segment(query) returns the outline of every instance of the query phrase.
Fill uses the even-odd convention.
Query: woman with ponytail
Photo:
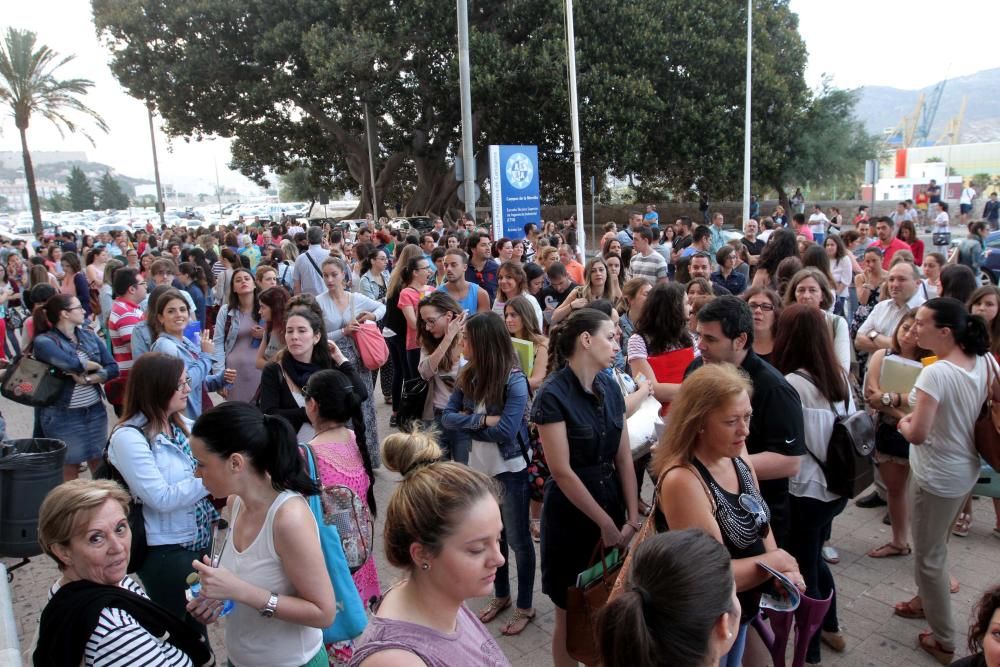
[[[611,375],[603,371],[612,365],[619,348],[612,318],[592,308],[581,308],[550,330],[549,376],[534,397],[531,420],[537,425],[551,476],[545,487],[542,511],[541,548],[542,591],[551,598],[556,607],[552,644],[553,662],[557,667],[575,664],[566,649],[567,617],[567,589],[575,584],[577,574],[589,567],[594,548],[599,542],[608,549],[626,545],[638,529],[638,495],[625,417],[625,402],[621,389]]]
[[[623,594],[605,607],[599,619],[597,632],[604,665],[665,665],[691,667],[718,666],[720,658],[728,653],[738,629],[742,609],[735,593],[735,585],[728,551],[718,542],[696,528],[652,535],[635,550]]]
[[[954,654],[956,635],[950,600],[950,584],[947,570],[948,536],[967,496],[978,481],[981,461],[974,445],[973,428],[989,390],[988,382],[997,366],[990,353],[990,338],[985,321],[979,315],[970,315],[963,302],[949,297],[930,299],[918,309],[915,321],[918,344],[936,356],[937,360],[922,370],[910,395],[911,413],[899,419],[898,430],[910,444],[912,531],[918,597],[896,605],[895,613],[906,618],[926,618],[931,630],[919,634],[919,646],[943,664],[949,664]]]
[[[199,622],[210,623],[216,621],[223,601],[231,600],[236,604],[225,625],[226,650],[232,664],[289,667],[329,665],[321,629],[330,625],[335,615],[336,601],[320,544],[316,522],[304,496],[318,493],[299,451],[294,430],[284,418],[265,415],[249,404],[231,401],[204,412],[194,424],[190,445],[198,464],[197,473],[210,493],[218,498],[229,497],[230,527],[218,567],[212,567],[209,557],[192,563],[200,577],[201,595],[186,607]]]
[[[186,292],[190,295],[195,306],[195,312],[191,314],[200,322],[203,331],[207,330],[206,321],[206,294],[208,290],[208,283],[204,270],[192,262],[182,262],[178,267],[178,279]]]
[[[323,370],[313,374],[303,388],[306,414],[317,435],[308,443],[313,450],[321,486],[341,485],[351,488],[365,503],[372,516],[376,514],[374,489],[375,479],[370,453],[365,445],[365,423],[360,411],[367,394],[364,382],[349,363],[341,366],[340,370]],[[375,560],[372,556],[353,576],[355,584],[365,605],[381,596]],[[348,429],[348,424],[353,420],[355,430]]]
[[[36,408],[43,437],[61,440],[66,443],[66,454],[63,469],[64,481],[78,478],[80,463],[87,463],[92,472],[97,467],[108,435],[108,421],[101,384],[119,375],[119,369],[108,348],[86,324],[86,315],[79,298],[63,294],[55,294],[44,303],[36,305],[33,314],[34,336],[31,347],[35,358],[56,368],[66,379],[59,396],[53,405]]]
[[[390,435],[382,444],[382,455],[386,468],[403,475],[387,507],[383,539],[387,562],[404,572],[404,579],[385,593],[363,635],[357,641],[351,665],[355,667],[388,667],[419,665],[485,665],[507,667],[511,665],[490,633],[464,604],[465,599],[490,595],[497,570],[505,561],[498,548],[502,527],[497,483],[489,476],[461,463],[441,461],[443,453],[430,433],[418,430]]]

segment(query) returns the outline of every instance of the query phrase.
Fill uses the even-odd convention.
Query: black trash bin
[[[37,533],[39,508],[46,495],[63,481],[63,466],[66,453],[66,444],[60,440],[40,438],[8,440],[0,443],[0,556],[25,558],[41,554]]]

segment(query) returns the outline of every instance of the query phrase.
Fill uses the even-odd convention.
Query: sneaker
[[[836,564],[840,562],[840,558],[839,553],[835,547],[829,546],[823,546],[821,550],[821,554],[824,561],[831,564]]]
[[[865,508],[874,508],[886,506],[888,504],[885,500],[878,496],[877,492],[874,491],[869,494],[857,500],[854,504],[858,507]]]
[[[398,427],[398,414],[394,413],[390,415],[389,426],[394,428]]]

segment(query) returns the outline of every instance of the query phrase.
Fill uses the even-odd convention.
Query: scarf
[[[284,354],[282,361],[282,368],[294,385],[300,388],[304,387],[311,375],[323,369],[322,367],[311,362],[300,362],[296,360],[289,354]]]
[[[82,580],[63,585],[49,601],[41,615],[38,642],[33,658],[34,665],[79,665],[83,659],[85,647],[99,621],[99,617],[105,608],[119,609],[129,614],[155,638],[164,640],[185,653],[196,666],[215,665],[214,657],[208,645],[202,641],[201,636],[183,621],[150,600],[116,585],[108,585]]]

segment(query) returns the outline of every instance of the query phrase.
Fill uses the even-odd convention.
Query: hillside
[[[146,179],[126,176],[116,172],[112,167],[101,163],[76,161],[67,161],[39,164],[34,165],[35,177],[39,180],[51,180],[64,182],[74,166],[79,166],[94,185],[109,170],[113,176],[119,183],[125,193],[131,197],[135,195],[135,185],[153,183]],[[0,167],[0,181],[5,180],[9,181],[23,177],[23,168],[7,169]]]
[[[1000,67],[967,76],[949,79],[945,87],[929,138],[933,144],[942,133],[948,121],[959,113],[963,96],[969,97],[962,128],[961,143],[1000,141]],[[920,90],[903,90],[889,87],[873,86],[861,88],[856,114],[870,132],[879,135],[887,128],[891,128],[898,124],[902,117],[912,112],[921,93],[929,97],[933,89],[933,85]]]

